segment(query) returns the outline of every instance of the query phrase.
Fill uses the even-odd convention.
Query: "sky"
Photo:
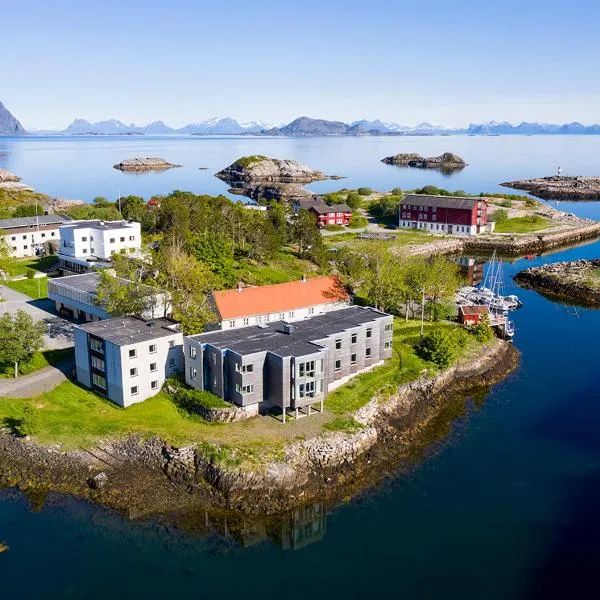
[[[600,16],[600,2],[588,0],[558,3],[553,0],[429,0],[422,2],[399,0],[128,0],[0,0],[0,100],[29,129],[65,128],[75,117],[94,121],[112,118],[143,124],[160,119],[175,127],[217,116],[231,116],[241,121],[260,120],[283,124],[299,116],[351,121],[367,117],[411,125],[426,121],[458,126],[491,120],[600,123],[600,36],[596,35]]]

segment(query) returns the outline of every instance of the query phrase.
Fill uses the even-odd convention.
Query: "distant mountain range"
[[[218,117],[177,128],[170,127],[160,120],[142,126],[127,124],[115,119],[93,122],[82,119],[76,119],[64,130],[30,131],[37,134],[82,135],[166,135],[170,134],[209,135],[315,136],[357,136],[382,135],[391,136],[414,135],[454,135],[458,134],[479,135],[502,135],[519,134],[524,135],[547,134],[600,134],[600,124],[586,126],[578,122],[563,124],[552,124],[524,122],[514,125],[508,122],[491,121],[483,124],[471,124],[466,128],[454,128],[432,122],[424,122],[414,126],[401,125],[397,123],[363,119],[348,123],[337,121],[311,118],[304,116],[298,118],[287,124],[277,125],[261,121],[241,122],[229,117]],[[23,135],[27,133],[19,122],[0,102],[0,135]]]

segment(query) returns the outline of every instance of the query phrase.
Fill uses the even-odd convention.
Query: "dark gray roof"
[[[168,319],[161,318],[147,321],[139,318],[131,317],[118,317],[116,318],[92,322],[83,325],[77,326],[77,328],[95,336],[119,346],[124,346],[152,340],[174,335],[179,332],[171,328],[178,326],[175,322]]]
[[[6,219],[0,220],[0,229],[8,229],[13,228],[34,226],[38,224],[42,225],[59,224],[72,221],[71,218],[61,214],[54,214],[50,215],[40,215],[37,217],[25,217]]]
[[[58,286],[63,286],[87,293],[96,294],[98,285],[100,281],[100,272],[91,272],[89,273],[66,276],[52,279],[51,284]],[[157,289],[147,285],[139,283],[137,288],[147,291],[148,295],[162,293]],[[117,277],[115,278],[124,284],[132,283],[128,279]]]
[[[223,350],[228,349],[242,355],[265,351],[269,351],[280,356],[300,356],[318,352],[321,347],[314,342],[369,322],[373,322],[388,315],[372,308],[364,308],[357,306],[353,306],[346,308],[329,312],[300,321],[289,323],[294,326],[294,331],[291,335],[284,332],[285,321],[277,321],[264,326],[255,326],[194,335],[189,337],[199,342],[209,344]]]
[[[86,220],[88,221],[74,222],[70,227],[74,229],[88,228],[101,229],[105,230],[116,229],[120,229],[128,226],[130,222],[125,220],[119,221],[112,221],[90,220]]]
[[[403,197],[402,205],[429,206],[434,206],[444,208],[464,209],[471,210],[476,204],[485,199],[477,197],[473,197],[469,198],[465,197],[441,196],[412,194],[408,194]]]
[[[325,214],[337,212],[352,212],[352,209],[348,205],[344,204],[327,205],[325,204],[317,204],[311,208],[320,214]]]

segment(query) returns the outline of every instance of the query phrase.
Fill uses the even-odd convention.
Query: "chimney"
[[[292,324],[286,323],[283,328],[283,332],[288,335],[292,335],[294,333],[295,329],[294,325]]]
[[[302,283],[306,283],[307,279],[305,274],[302,274],[302,278],[301,279]]]

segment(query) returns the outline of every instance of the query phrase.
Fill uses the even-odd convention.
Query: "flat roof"
[[[23,217],[0,220],[0,229],[7,229],[11,228],[35,226],[39,223],[40,225],[55,224],[61,224],[69,222],[73,222],[71,218],[65,215],[59,214],[54,214],[50,215],[43,215],[28,217]]]
[[[73,229],[79,229],[90,228],[102,230],[108,230],[126,228],[138,223],[123,220],[117,221],[87,220],[89,221],[80,221],[69,223],[68,226]]]
[[[119,346],[124,346],[139,343],[170,336],[180,332],[176,329],[177,323],[168,319],[162,318],[149,320],[133,317],[125,316],[99,321],[92,322],[75,327],[101,339]]]
[[[90,273],[79,274],[60,277],[50,280],[51,283],[57,286],[62,286],[79,291],[94,294],[97,292],[97,288],[100,281],[100,272],[88,272]],[[163,292],[145,284],[137,284],[138,289],[146,290],[149,294],[153,293],[158,294]],[[132,283],[131,280],[119,277],[114,277],[115,279],[124,284]]]
[[[329,276],[320,276],[285,283],[212,292],[213,299],[221,319],[226,320],[249,316],[278,313],[317,305],[347,301],[350,297],[338,278]]]
[[[299,356],[319,352],[321,347],[316,341],[376,320],[389,315],[369,307],[350,306],[345,308],[329,312],[300,321],[293,322],[279,321],[270,323],[263,326],[254,326],[199,334],[188,337],[202,343],[206,343],[223,350],[228,349],[242,355],[265,351],[269,351],[280,356]],[[294,328],[293,334],[284,333],[284,326],[288,324]]]
[[[429,206],[433,206],[445,208],[449,208],[471,210],[481,201],[486,201],[486,199],[481,197],[464,197],[442,196],[431,195],[411,194],[404,195],[401,205]]]

